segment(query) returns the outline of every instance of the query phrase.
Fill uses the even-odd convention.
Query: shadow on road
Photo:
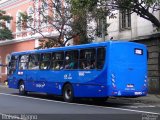
[[[109,99],[105,101],[107,102],[96,102],[91,99],[87,99],[85,98],[81,99],[77,99],[73,102],[76,103],[80,104],[93,105],[99,106],[112,107],[118,107],[129,106],[135,103],[136,101],[136,103],[140,103],[142,101],[137,101],[130,99],[120,98],[116,98],[112,97],[114,98],[107,98]],[[63,98],[60,96],[48,95],[41,93],[30,93],[26,95],[29,97],[38,98],[39,98],[47,100],[50,100],[63,102]],[[17,93],[12,93],[15,95],[20,95]]]

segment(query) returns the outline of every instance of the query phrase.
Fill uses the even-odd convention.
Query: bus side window
[[[24,70],[28,68],[28,66],[29,56],[27,55],[21,55],[19,59],[19,70]]]
[[[97,51],[97,69],[103,69],[103,68],[105,61],[105,52],[106,54],[105,48],[101,47],[102,48],[98,48]]]
[[[78,67],[78,51],[76,50],[72,50],[74,51],[67,51],[65,54],[65,67],[63,68],[68,69],[77,69]]]
[[[39,64],[40,54],[31,54],[29,58],[29,62],[28,69],[31,70],[38,70],[39,68]]]
[[[92,48],[90,49],[85,49],[80,51],[79,67],[81,69],[95,69],[96,65],[96,49]]]
[[[49,69],[50,65],[51,55],[51,53],[43,53],[45,54],[41,54],[40,67],[40,69],[45,70],[45,69]]]
[[[59,70],[63,69],[64,61],[64,52],[55,52],[54,54],[53,52],[51,63],[51,69],[55,70]]]
[[[8,70],[8,74],[13,74],[14,73],[16,69],[16,65],[18,58],[18,56],[11,56],[11,61],[9,63]]]

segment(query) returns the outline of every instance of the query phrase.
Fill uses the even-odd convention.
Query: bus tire
[[[27,91],[25,89],[25,85],[23,81],[22,80],[19,84],[19,95],[27,95]]]
[[[63,98],[65,102],[73,102],[74,98],[74,93],[73,88],[71,84],[66,84],[63,89]]]

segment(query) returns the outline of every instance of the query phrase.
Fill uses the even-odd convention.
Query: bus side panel
[[[77,97],[102,97],[106,96],[106,77],[103,75],[107,73],[105,72],[104,71],[102,75],[102,71],[98,71],[94,70],[90,71],[72,71],[68,70],[64,71],[63,70],[61,71],[41,71],[41,74],[39,74],[39,79],[46,79],[45,86],[43,87],[47,88],[42,91],[50,94],[62,95],[63,89],[65,83],[69,83],[72,84],[74,91],[74,96]]]
[[[15,76],[13,75],[9,77],[8,78],[8,86],[9,88],[13,88],[17,89],[17,80]]]
[[[77,97],[106,97],[107,96],[106,91],[106,87],[103,87],[99,85],[95,85],[81,84],[76,84],[72,85],[74,86],[74,96]]]
[[[62,71],[58,71],[46,70],[40,70],[38,74],[39,74],[38,77],[39,85],[35,87],[39,87],[39,89],[43,89],[41,88],[44,87],[43,92],[45,92],[49,94],[61,95],[62,83],[63,78],[63,74]]]
[[[81,76],[79,77],[80,81],[79,83],[74,84],[74,93],[75,97],[106,97],[107,95],[107,89],[106,85],[107,83],[106,70],[102,69],[104,70],[96,71],[98,70],[92,71],[87,71],[91,73],[83,76],[83,77]]]
[[[8,76],[8,84],[9,88],[13,88],[18,89],[20,79],[21,80],[25,80],[26,78],[25,74],[23,74],[25,73],[21,71],[20,73],[17,69],[12,75]]]

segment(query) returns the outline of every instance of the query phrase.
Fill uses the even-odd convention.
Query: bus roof
[[[49,52],[58,51],[70,50],[79,49],[91,47],[101,47],[109,45],[108,44],[123,43],[121,42],[126,43],[132,43],[134,42],[121,41],[117,41],[115,40],[113,41],[99,42],[92,43],[88,44],[79,45],[69,46],[61,47],[51,48],[45,49],[35,50],[31,50],[19,52],[14,52],[10,54],[15,55],[24,54],[37,53]],[[138,44],[140,43],[135,43],[133,44]]]

